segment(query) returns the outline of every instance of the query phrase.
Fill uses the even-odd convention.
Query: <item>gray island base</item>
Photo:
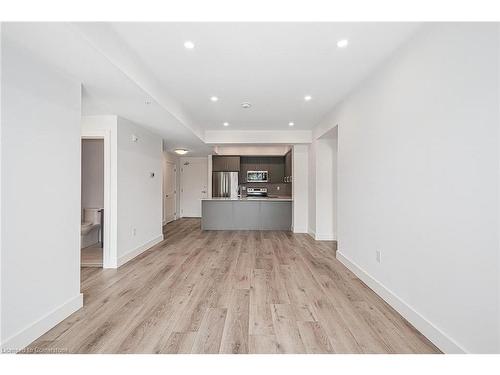
[[[236,199],[213,198],[202,200],[202,217],[201,226],[202,230],[291,230],[292,220],[292,200],[284,198]]]

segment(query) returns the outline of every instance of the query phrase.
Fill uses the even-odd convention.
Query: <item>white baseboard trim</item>
[[[154,246],[160,242],[164,239],[163,234],[151,240],[131,251],[119,257],[117,266],[119,267],[123,265],[139,255],[143,252]]]
[[[7,339],[1,344],[2,352],[7,353],[14,353],[21,350],[69,316],[79,309],[83,306],[83,294],[79,294],[58,307],[39,319],[16,334]]]
[[[309,229],[307,233],[310,235],[308,236],[310,236],[317,241],[332,241],[336,240],[336,233],[323,234],[317,233],[310,228]]]
[[[314,238],[318,241],[332,241],[336,240],[336,234],[334,233],[316,233]]]
[[[444,353],[453,353],[460,354],[469,352],[448,336],[441,330],[430,322],[407,303],[378,281],[347,257],[341,251],[337,251],[336,258],[343,264],[376,293],[397,311]]]

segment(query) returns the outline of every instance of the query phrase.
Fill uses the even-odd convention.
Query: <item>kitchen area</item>
[[[290,149],[283,155],[212,155],[212,196],[202,199],[202,221],[201,225],[203,230],[292,230],[292,190],[293,186],[292,165],[292,153]]]

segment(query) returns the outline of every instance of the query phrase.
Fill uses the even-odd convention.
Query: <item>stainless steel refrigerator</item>
[[[238,172],[213,172],[212,179],[212,197],[220,197],[237,198],[238,194]]]

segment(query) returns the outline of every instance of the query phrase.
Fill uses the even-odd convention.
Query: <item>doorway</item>
[[[163,186],[163,192],[164,196],[163,203],[163,225],[164,225],[174,220],[176,220],[177,216],[176,197],[176,177],[177,169],[175,163],[170,161],[164,161]]]
[[[81,265],[85,266],[90,263],[92,267],[116,268],[116,236],[111,236],[116,225],[116,217],[112,208],[112,196],[116,196],[116,193],[112,195],[111,132],[107,130],[82,129],[81,142],[81,153],[82,173],[81,180],[82,188],[87,178],[84,175],[84,143],[88,141],[93,141],[101,144],[102,160],[100,161],[102,170],[102,193],[103,197],[102,201],[97,204],[88,204],[84,199],[83,192],[81,199],[81,222],[85,222],[84,211],[85,208],[97,208],[102,209],[99,217],[100,222],[99,235],[99,239],[100,251],[94,250],[94,254],[89,254],[90,260],[81,261]],[[85,244],[81,235],[81,247],[85,248]],[[93,221],[97,223],[97,219]],[[88,222],[93,220],[86,220]]]
[[[81,247],[81,267],[103,267],[103,237],[104,191],[104,139],[101,138],[81,139]]]
[[[180,217],[201,217],[201,200],[208,197],[208,179],[207,175],[208,171],[208,162],[206,158],[196,158],[185,158],[181,159],[181,210]]]

